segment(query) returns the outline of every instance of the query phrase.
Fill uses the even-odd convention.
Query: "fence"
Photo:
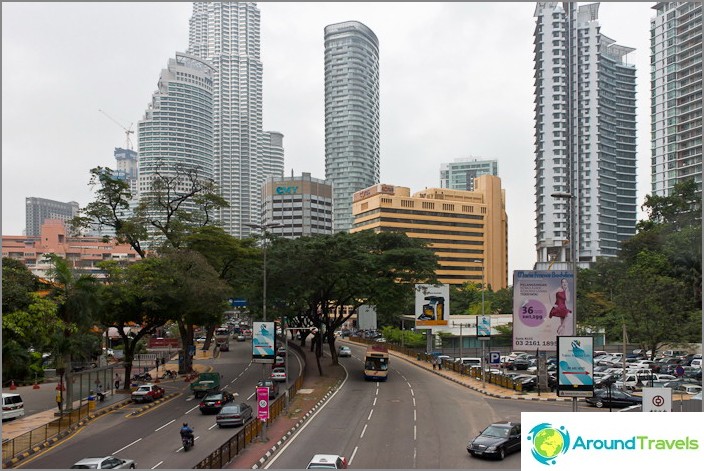
[[[4,464],[11,459],[55,437],[61,436],[75,429],[78,423],[89,416],[90,412],[89,408],[90,404],[86,403],[45,425],[29,431],[12,439],[7,440],[2,442],[2,460]]]
[[[259,436],[262,430],[263,423],[255,418],[248,422],[232,437],[226,442],[219,447],[207,457],[194,466],[194,469],[221,469],[241,452],[249,444],[255,441]],[[270,406],[268,422],[272,422],[285,410],[286,400],[285,395],[280,395]],[[292,398],[302,386],[305,375],[305,363],[302,373],[288,389],[288,397]],[[289,348],[293,348],[299,352],[305,362],[307,358],[299,345],[289,342]]]

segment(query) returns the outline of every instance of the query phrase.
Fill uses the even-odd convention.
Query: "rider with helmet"
[[[189,426],[187,422],[184,422],[183,425],[180,430],[181,437],[190,439],[190,440],[192,444],[194,439],[193,432],[193,431]]]

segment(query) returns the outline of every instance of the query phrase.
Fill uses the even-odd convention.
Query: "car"
[[[229,404],[222,407],[216,416],[216,423],[218,427],[235,426],[242,425],[252,418],[253,414],[253,410],[251,406],[246,403],[237,403],[235,404]]]
[[[198,337],[195,341],[198,343],[204,343],[206,340],[206,338],[204,337]]]
[[[163,398],[165,394],[165,390],[159,386],[155,384],[149,383],[145,383],[147,384],[140,385],[137,390],[133,391],[131,395],[132,401],[136,403],[139,402],[152,402],[158,399]]]
[[[616,388],[606,388],[594,390],[594,396],[585,398],[585,402],[590,405],[598,408],[609,407],[615,407],[619,408],[642,404],[642,397],[636,396]]]
[[[374,339],[376,340],[375,341],[379,343],[385,343],[388,341],[383,337],[378,337]]]
[[[530,359],[526,357],[517,357],[511,362],[510,367],[511,369],[516,370],[527,370],[530,366]]]
[[[340,346],[338,352],[338,357],[351,357],[351,349],[347,346]]]
[[[317,454],[313,456],[313,457],[305,469],[347,469],[347,461],[345,457],[337,455]]]
[[[482,456],[495,457],[502,461],[507,454],[520,451],[521,441],[521,426],[519,422],[503,421],[492,423],[487,427],[477,436],[470,441],[467,446],[468,453],[473,456]]]
[[[237,335],[236,340],[239,342],[244,342],[246,340],[246,336],[242,333],[241,333]]]
[[[286,351],[286,347],[284,346],[280,346],[277,350],[276,355],[283,357],[285,357],[287,352]]]
[[[225,404],[234,400],[234,395],[226,391],[220,391],[220,392],[209,394],[204,397],[199,404],[199,408],[202,414],[206,414],[213,413],[218,413],[222,409]]]
[[[2,419],[3,421],[20,417],[25,415],[24,405],[23,400],[20,394],[12,393],[2,393]]]
[[[258,380],[257,387],[269,387],[269,399],[273,399],[278,395],[279,391],[279,384],[270,379],[266,379],[262,380]]]
[[[85,458],[72,465],[70,469],[136,469],[136,464],[134,460],[126,459],[122,459],[112,456],[105,456],[107,457],[93,458]]]
[[[695,395],[702,392],[702,386],[695,384],[684,383],[679,385],[673,389],[673,393],[686,394],[691,395]]]
[[[229,352],[229,343],[227,342],[223,342],[218,345],[220,352]]]
[[[286,381],[286,372],[284,367],[275,367],[274,369],[273,367],[271,374],[271,378],[273,381],[282,382]]]
[[[285,361],[284,357],[276,355],[273,366],[276,367],[281,367],[285,366]]]

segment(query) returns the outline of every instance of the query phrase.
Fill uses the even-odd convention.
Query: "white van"
[[[19,394],[9,393],[2,393],[2,398],[3,402],[2,407],[2,419],[3,421],[14,418],[25,416],[23,400]]]

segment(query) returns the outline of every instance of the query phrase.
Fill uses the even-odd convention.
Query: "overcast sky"
[[[323,30],[326,25],[347,20],[359,20],[374,31],[380,42],[381,182],[410,187],[412,192],[439,185],[440,164],[459,158],[497,159],[503,187],[506,191],[509,232],[509,284],[515,269],[532,269],[535,259],[533,64],[534,3],[403,3],[285,3],[261,2],[261,57],[264,68],[264,129],[284,133],[285,174],[310,172],[313,177],[324,178],[324,105]],[[113,148],[125,146],[125,131],[99,112],[101,108],[126,127],[141,121],[162,70],[176,51],[186,51],[192,3],[2,3],[2,235],[20,235],[25,227],[25,197],[41,197],[65,202],[77,201],[82,207],[93,199],[88,184],[90,169],[99,165],[114,168]],[[638,68],[638,156],[639,206],[649,190],[649,19],[654,16],[653,2],[629,3],[602,2],[599,11],[601,32],[623,45],[637,48],[627,59]]]

